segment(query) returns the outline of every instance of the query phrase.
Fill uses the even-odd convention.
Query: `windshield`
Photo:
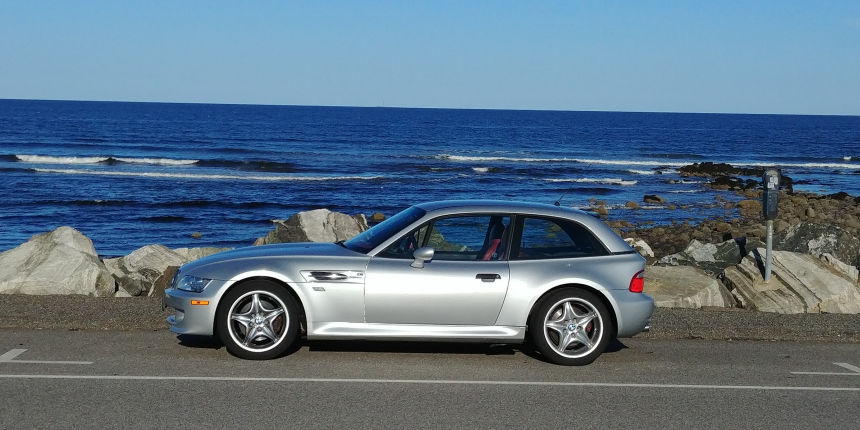
[[[347,241],[343,245],[349,249],[366,254],[389,238],[425,215],[426,211],[416,207],[410,207],[353,238]]]

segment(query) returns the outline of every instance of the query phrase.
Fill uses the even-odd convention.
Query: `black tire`
[[[544,297],[536,306],[529,319],[529,333],[535,348],[549,361],[556,364],[577,366],[590,364],[605,350],[614,332],[613,323],[603,302],[590,292],[574,288],[565,288],[553,292]]]
[[[272,359],[283,355],[296,340],[299,326],[298,306],[291,294],[280,285],[272,281],[264,280],[254,280],[236,286],[221,298],[216,315],[215,327],[217,335],[230,353],[240,358],[254,360]]]

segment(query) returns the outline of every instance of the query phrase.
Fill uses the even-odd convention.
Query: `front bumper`
[[[179,334],[202,335],[214,335],[214,322],[219,296],[215,293],[220,290],[220,285],[214,285],[221,281],[214,281],[201,293],[196,293],[170,288],[166,289],[162,298],[162,307],[174,309],[173,315],[167,316],[167,321],[170,326],[170,331]],[[209,304],[199,304],[206,302]]]

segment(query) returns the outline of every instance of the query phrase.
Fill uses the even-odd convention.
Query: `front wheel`
[[[552,293],[543,299],[530,317],[529,332],[536,348],[550,362],[565,365],[585,365],[591,363],[606,349],[613,331],[613,325],[604,304],[592,293],[574,288],[566,288]]]
[[[275,358],[284,354],[297,337],[298,327],[298,307],[295,300],[282,286],[270,281],[259,280],[242,284],[229,291],[221,300],[216,317],[216,330],[219,337],[231,354],[244,359],[258,360]]]

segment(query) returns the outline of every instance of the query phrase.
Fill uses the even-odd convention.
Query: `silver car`
[[[280,244],[239,249],[214,255],[182,266],[164,295],[165,305],[176,310],[168,319],[171,331],[181,334],[217,335],[233,355],[248,359],[269,359],[283,355],[302,333],[310,339],[428,340],[521,343],[529,339],[546,360],[563,365],[584,365],[596,360],[613,337],[630,337],[646,329],[654,306],[652,298],[642,293],[645,260],[599,219],[581,211],[548,205],[499,201],[444,201],[414,205],[346,242]]]

